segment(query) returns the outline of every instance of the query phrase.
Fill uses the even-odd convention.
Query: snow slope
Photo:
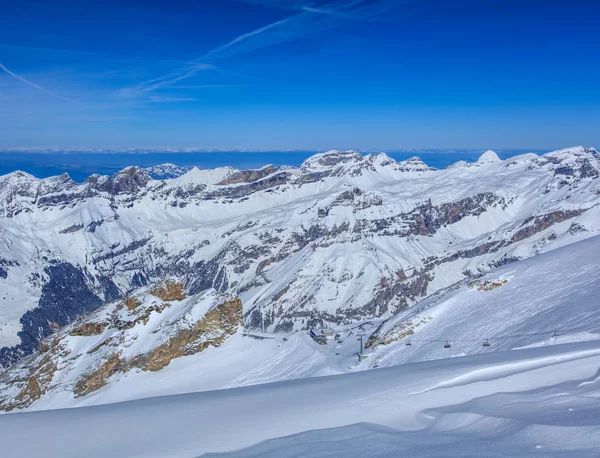
[[[0,415],[0,442],[7,457],[81,456],[192,457],[210,453],[236,452],[225,456],[247,457],[352,456],[436,456],[595,457],[600,451],[600,343],[586,342],[446,359],[338,376],[308,379],[211,392],[162,397],[93,407]],[[29,436],[35,430],[35,441]]]
[[[139,324],[123,332],[123,345],[109,346],[100,351],[91,351],[109,336],[115,341],[121,338],[120,332],[104,330],[102,335],[72,336],[72,330],[85,324],[100,322],[113,313],[114,305],[109,304],[47,339],[57,350],[52,358],[57,369],[45,393],[29,406],[29,411],[95,405],[156,396],[231,388],[311,377],[341,374],[422,361],[478,354],[491,355],[495,352],[530,347],[540,347],[562,343],[600,340],[600,262],[600,237],[596,236],[495,269],[483,276],[475,277],[442,290],[405,311],[385,321],[375,320],[333,328],[341,336],[324,346],[317,345],[304,331],[278,334],[248,331],[241,328],[221,344],[196,353],[175,358],[159,371],[135,370],[115,371],[102,387],[77,398],[74,394],[79,380],[118,353],[122,360],[129,360],[147,352],[177,330],[173,317],[188,314],[194,309],[198,320],[218,296],[207,293],[185,299],[162,311],[151,314],[147,324]],[[9,401],[17,397],[27,379],[23,371],[40,366],[49,353],[44,353],[16,365],[0,377],[0,400]],[[365,334],[367,358],[359,363],[357,356],[359,334]],[[136,310],[139,315],[154,299],[145,298]],[[123,310],[121,321],[132,314]],[[447,340],[452,348],[443,348]],[[488,339],[490,347],[481,346]]]
[[[496,269],[482,276],[466,280],[440,291],[408,310],[383,323],[369,339],[373,359],[367,365],[376,362],[380,366],[390,366],[414,361],[560,343],[600,339],[600,237],[596,236],[525,260]],[[451,344],[451,348],[443,348],[446,341]],[[482,346],[487,339],[490,347]]]

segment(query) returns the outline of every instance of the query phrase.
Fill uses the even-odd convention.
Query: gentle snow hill
[[[95,407],[0,415],[0,439],[3,455],[14,457],[192,457],[219,452],[232,457],[385,457],[403,455],[420,457],[443,456],[526,457],[597,457],[600,452],[600,342],[587,342],[439,360],[338,376],[301,380],[212,392],[162,397]]]

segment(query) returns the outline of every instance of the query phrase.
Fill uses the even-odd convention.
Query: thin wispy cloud
[[[298,11],[303,9],[305,7],[310,7],[315,5],[315,2],[304,0],[238,0],[239,2],[248,4],[257,5],[273,9]]]
[[[152,95],[147,99],[151,102],[155,103],[176,102],[189,102],[198,101],[198,99],[193,97],[182,97],[163,95]]]
[[[315,1],[297,0],[238,0],[244,3],[263,6],[267,8],[280,10],[297,11],[299,12],[304,11],[329,15],[335,15],[351,19],[356,19],[355,17],[348,15],[327,7],[327,5],[319,5]],[[352,6],[352,3],[356,4],[364,2],[366,0],[358,0],[354,2],[350,2],[346,7]]]
[[[302,3],[291,1],[270,1],[251,0],[246,3],[251,3],[277,7],[285,6],[289,9],[299,10],[296,14],[235,37],[230,41],[207,52],[202,56],[191,61],[186,65],[167,75],[147,81],[128,91],[142,93],[151,92],[159,89],[171,87],[176,83],[196,75],[210,67],[214,68],[214,62],[240,55],[247,54],[277,44],[293,40],[311,33],[338,25],[354,19],[366,19],[396,7],[404,3],[408,3],[413,0],[379,0],[371,3],[364,0],[340,0],[316,7],[313,3]]]
[[[317,8],[321,14],[314,14],[316,9],[304,6],[299,13],[289,17],[272,23],[239,36],[227,43],[208,52],[192,62],[196,63],[226,58],[234,55],[247,53],[306,35],[310,33],[348,21],[347,14],[351,13],[352,8],[364,3],[366,0],[341,0]],[[377,3],[391,4],[391,1],[381,1]]]
[[[239,84],[201,84],[197,85],[177,85],[171,86],[171,89],[204,89],[225,88],[234,88],[247,87],[247,85]]]
[[[47,94],[51,96],[70,103],[79,103],[72,99],[63,96],[54,92],[43,87],[38,84],[26,79],[10,70],[4,65],[0,62],[0,69],[9,75],[27,85],[31,87]]]

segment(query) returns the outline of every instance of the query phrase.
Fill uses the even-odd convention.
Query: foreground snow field
[[[108,405],[72,409],[19,413],[0,416],[0,440],[3,456],[20,457],[95,457],[118,456],[155,457],[194,457],[209,453],[230,452],[236,457],[353,456],[397,456],[401,452],[410,456],[547,456],[598,457],[600,452],[600,342],[583,342],[438,360],[342,375],[283,382],[226,390],[160,397]],[[32,431],[37,433],[34,441],[30,436]]]

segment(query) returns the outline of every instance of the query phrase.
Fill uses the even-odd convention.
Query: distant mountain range
[[[121,374],[163,370],[173,360],[218,346],[240,332],[250,332],[264,340],[274,333],[288,334],[314,326],[346,330],[357,324],[370,329],[369,347],[378,345],[405,332],[396,326],[411,307],[465,280],[487,288],[481,276],[494,269],[600,234],[600,156],[593,148],[575,147],[542,155],[526,154],[503,161],[490,150],[473,163],[461,162],[440,171],[416,157],[399,162],[384,154],[363,155],[354,151],[331,151],[311,156],[298,167],[269,166],[245,170],[231,168],[197,169],[166,164],[152,168],[128,167],[111,176],[93,175],[81,184],[64,175],[42,179],[17,171],[0,178],[0,364],[11,367],[8,378],[37,373],[27,390],[3,388],[0,399],[5,409],[26,407],[43,396],[50,386],[67,386],[71,396],[87,397]],[[78,355],[77,371],[65,362],[73,351]],[[502,283],[510,274],[488,280]],[[34,359],[19,360],[35,353]]]
[[[128,166],[138,166],[142,168],[153,168],[165,163],[173,163],[184,168],[191,168],[195,166],[201,169],[209,169],[228,166],[240,169],[258,168],[266,164],[299,166],[307,159],[316,153],[315,151],[288,150],[282,151],[249,151],[163,150],[62,150],[58,149],[46,150],[29,149],[8,151],[0,149],[0,175],[20,170],[41,178],[58,175],[67,172],[75,182],[83,182],[92,174],[113,174]],[[475,162],[481,154],[480,150],[401,150],[386,153],[397,161],[403,161],[414,156],[421,156],[431,167],[444,168],[459,160]],[[497,153],[503,159],[531,151],[507,150]],[[532,151],[536,153],[542,153],[546,151]]]

